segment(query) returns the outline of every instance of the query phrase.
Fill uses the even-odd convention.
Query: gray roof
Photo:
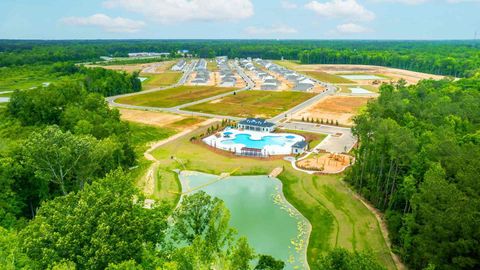
[[[296,142],[293,146],[292,144],[292,148],[298,148],[302,149],[306,147],[308,145],[306,141],[298,141],[300,142]]]
[[[247,119],[240,121],[239,124],[246,125],[262,127],[271,127],[275,125],[274,123],[269,122],[264,119],[260,118],[247,118]]]

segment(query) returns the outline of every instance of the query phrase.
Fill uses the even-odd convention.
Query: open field
[[[182,73],[180,72],[169,71],[164,73],[154,74],[143,75],[141,76],[148,78],[142,83],[144,91],[145,90],[149,90],[151,89],[163,87],[174,84],[178,82],[182,75]]]
[[[325,72],[315,71],[303,71],[305,74],[313,78],[324,82],[331,83],[339,84],[343,84],[345,83],[350,84],[354,83],[354,82],[345,78]]]
[[[315,94],[308,93],[284,91],[259,91],[254,90],[241,92],[235,95],[231,95],[220,99],[187,107],[185,110],[196,111],[221,115],[225,115],[241,117],[259,117],[270,118],[279,114],[313,97]]]
[[[308,118],[330,120],[338,120],[339,124],[344,125],[353,125],[352,117],[356,115],[362,107],[366,105],[368,101],[372,99],[371,97],[343,96],[328,96],[315,104],[300,111],[293,116],[293,118],[299,120],[303,118]]]
[[[56,82],[62,79],[64,77],[56,75],[51,72],[51,68],[48,66],[36,65],[38,66],[32,66],[16,67],[12,68],[8,67],[0,67],[0,92],[4,91],[19,90],[26,90],[37,87],[42,86],[43,83],[49,83]]]
[[[184,115],[174,114],[162,112],[146,111],[141,110],[125,109],[121,108],[119,110],[121,114],[121,119],[127,121],[132,122],[159,127],[163,127],[173,129],[177,131],[183,130],[183,129],[199,123],[205,120],[205,118],[199,117],[193,117]]]
[[[116,103],[121,103],[141,106],[162,107],[167,108],[172,107],[202,99],[235,90],[235,88],[204,86],[180,86],[178,87],[172,88],[149,93],[123,97],[116,99]]]
[[[282,181],[285,197],[311,222],[313,229],[310,238],[308,250],[308,257],[310,262],[323,252],[335,247],[342,247],[352,250],[361,250],[370,249],[377,259],[390,269],[394,269],[393,263],[375,217],[361,202],[353,197],[350,190],[341,180],[341,175],[317,176],[309,175],[296,171],[284,160],[255,159],[240,157],[213,151],[207,146],[199,142],[193,143],[189,141],[190,137],[205,132],[206,127],[192,134],[181,137],[162,146],[152,153],[160,162],[155,194],[169,194],[172,205],[176,203],[176,199],[171,194],[180,190],[177,178],[171,169],[185,169],[217,174],[224,172],[230,172],[238,168],[234,175],[267,174],[277,167],[284,167],[284,172],[278,177]],[[163,196],[156,199],[164,199]],[[172,155],[176,159],[171,159]]]
[[[145,71],[149,71],[145,73],[162,73],[170,69],[176,62],[177,61],[164,61],[160,62],[146,63],[135,64],[131,64],[105,65],[84,65],[87,67],[101,67],[107,69],[120,71],[124,71],[128,73],[132,73],[136,71],[140,72]]]
[[[361,75],[376,75],[385,78],[385,81],[397,81],[400,79],[406,80],[408,84],[414,84],[423,79],[436,79],[436,80],[444,78],[444,76],[430,74],[412,71],[393,68],[379,66],[361,65],[333,64],[315,64],[305,65],[290,61],[275,61],[279,64],[292,69],[303,73],[312,72],[319,72],[328,73],[334,75],[354,74]],[[372,83],[374,81],[368,80],[355,80],[355,83],[364,85]]]

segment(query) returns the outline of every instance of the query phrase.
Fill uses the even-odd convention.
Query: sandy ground
[[[86,67],[101,67],[106,69],[124,71],[131,73],[135,71],[141,71],[141,73],[152,74],[158,73],[162,73],[170,69],[172,65],[176,63],[176,61],[165,61],[161,62],[158,62],[139,64],[112,65],[107,66],[97,65],[86,65]]]
[[[367,104],[368,100],[373,99],[370,97],[342,96],[329,96],[322,99],[318,102],[300,111],[293,116],[294,119],[301,120],[303,116],[305,119],[308,118],[320,119],[338,121],[342,125],[351,126],[353,123],[351,118],[357,114],[359,109]]]
[[[187,116],[173,114],[161,112],[157,112],[137,110],[119,108],[121,115],[121,119],[127,121],[135,122],[143,124],[156,126],[163,127],[173,123],[181,120],[187,118]]]
[[[415,84],[419,81],[423,79],[442,79],[444,76],[435,75],[405,70],[378,66],[360,65],[325,65],[320,64],[316,65],[298,65],[294,68],[299,71],[320,71],[335,74],[372,74],[383,75],[389,77],[389,78],[382,81],[388,82],[393,81],[397,81],[402,78],[406,80],[408,84]],[[356,80],[356,84],[372,85],[373,80]]]
[[[332,154],[324,153],[326,154],[321,154],[301,160],[297,162],[297,166],[302,169],[319,171],[325,173],[336,173],[343,170],[346,167],[350,165],[350,161],[351,157],[347,155],[339,154]]]

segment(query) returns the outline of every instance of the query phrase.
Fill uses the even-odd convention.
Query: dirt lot
[[[361,107],[365,106],[370,99],[373,99],[369,97],[339,96],[328,96],[315,104],[302,110],[293,116],[294,119],[300,120],[303,118],[309,118],[329,120],[338,121],[340,125],[351,126],[353,123],[351,118],[357,114]]]
[[[168,127],[173,128],[177,130],[182,130],[187,127],[195,125],[205,120],[204,118],[200,117],[194,117],[183,115],[174,114],[159,112],[145,111],[141,110],[123,109],[119,109],[121,115],[121,119],[127,121],[160,127]]]
[[[330,154],[324,153],[322,154],[318,154],[299,161],[297,163],[297,167],[308,170],[314,170],[319,171],[323,173],[337,173],[341,171],[346,167],[350,165],[350,161],[351,157],[347,155],[339,154]]]
[[[427,79],[431,78],[436,79],[442,79],[443,76],[429,74],[405,70],[378,66],[358,65],[295,65],[295,69],[301,71],[315,71],[326,72],[332,74],[361,74],[382,75],[388,77],[385,81],[397,81],[402,78],[406,80],[410,84],[415,84],[419,81],[423,79]],[[354,81],[358,84],[369,84],[371,85],[373,81],[365,80]]]

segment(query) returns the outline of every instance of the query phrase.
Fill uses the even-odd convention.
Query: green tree
[[[277,260],[271,256],[267,255],[260,255],[258,262],[255,268],[255,270],[280,270],[284,269],[285,265],[285,263],[283,261]]]

